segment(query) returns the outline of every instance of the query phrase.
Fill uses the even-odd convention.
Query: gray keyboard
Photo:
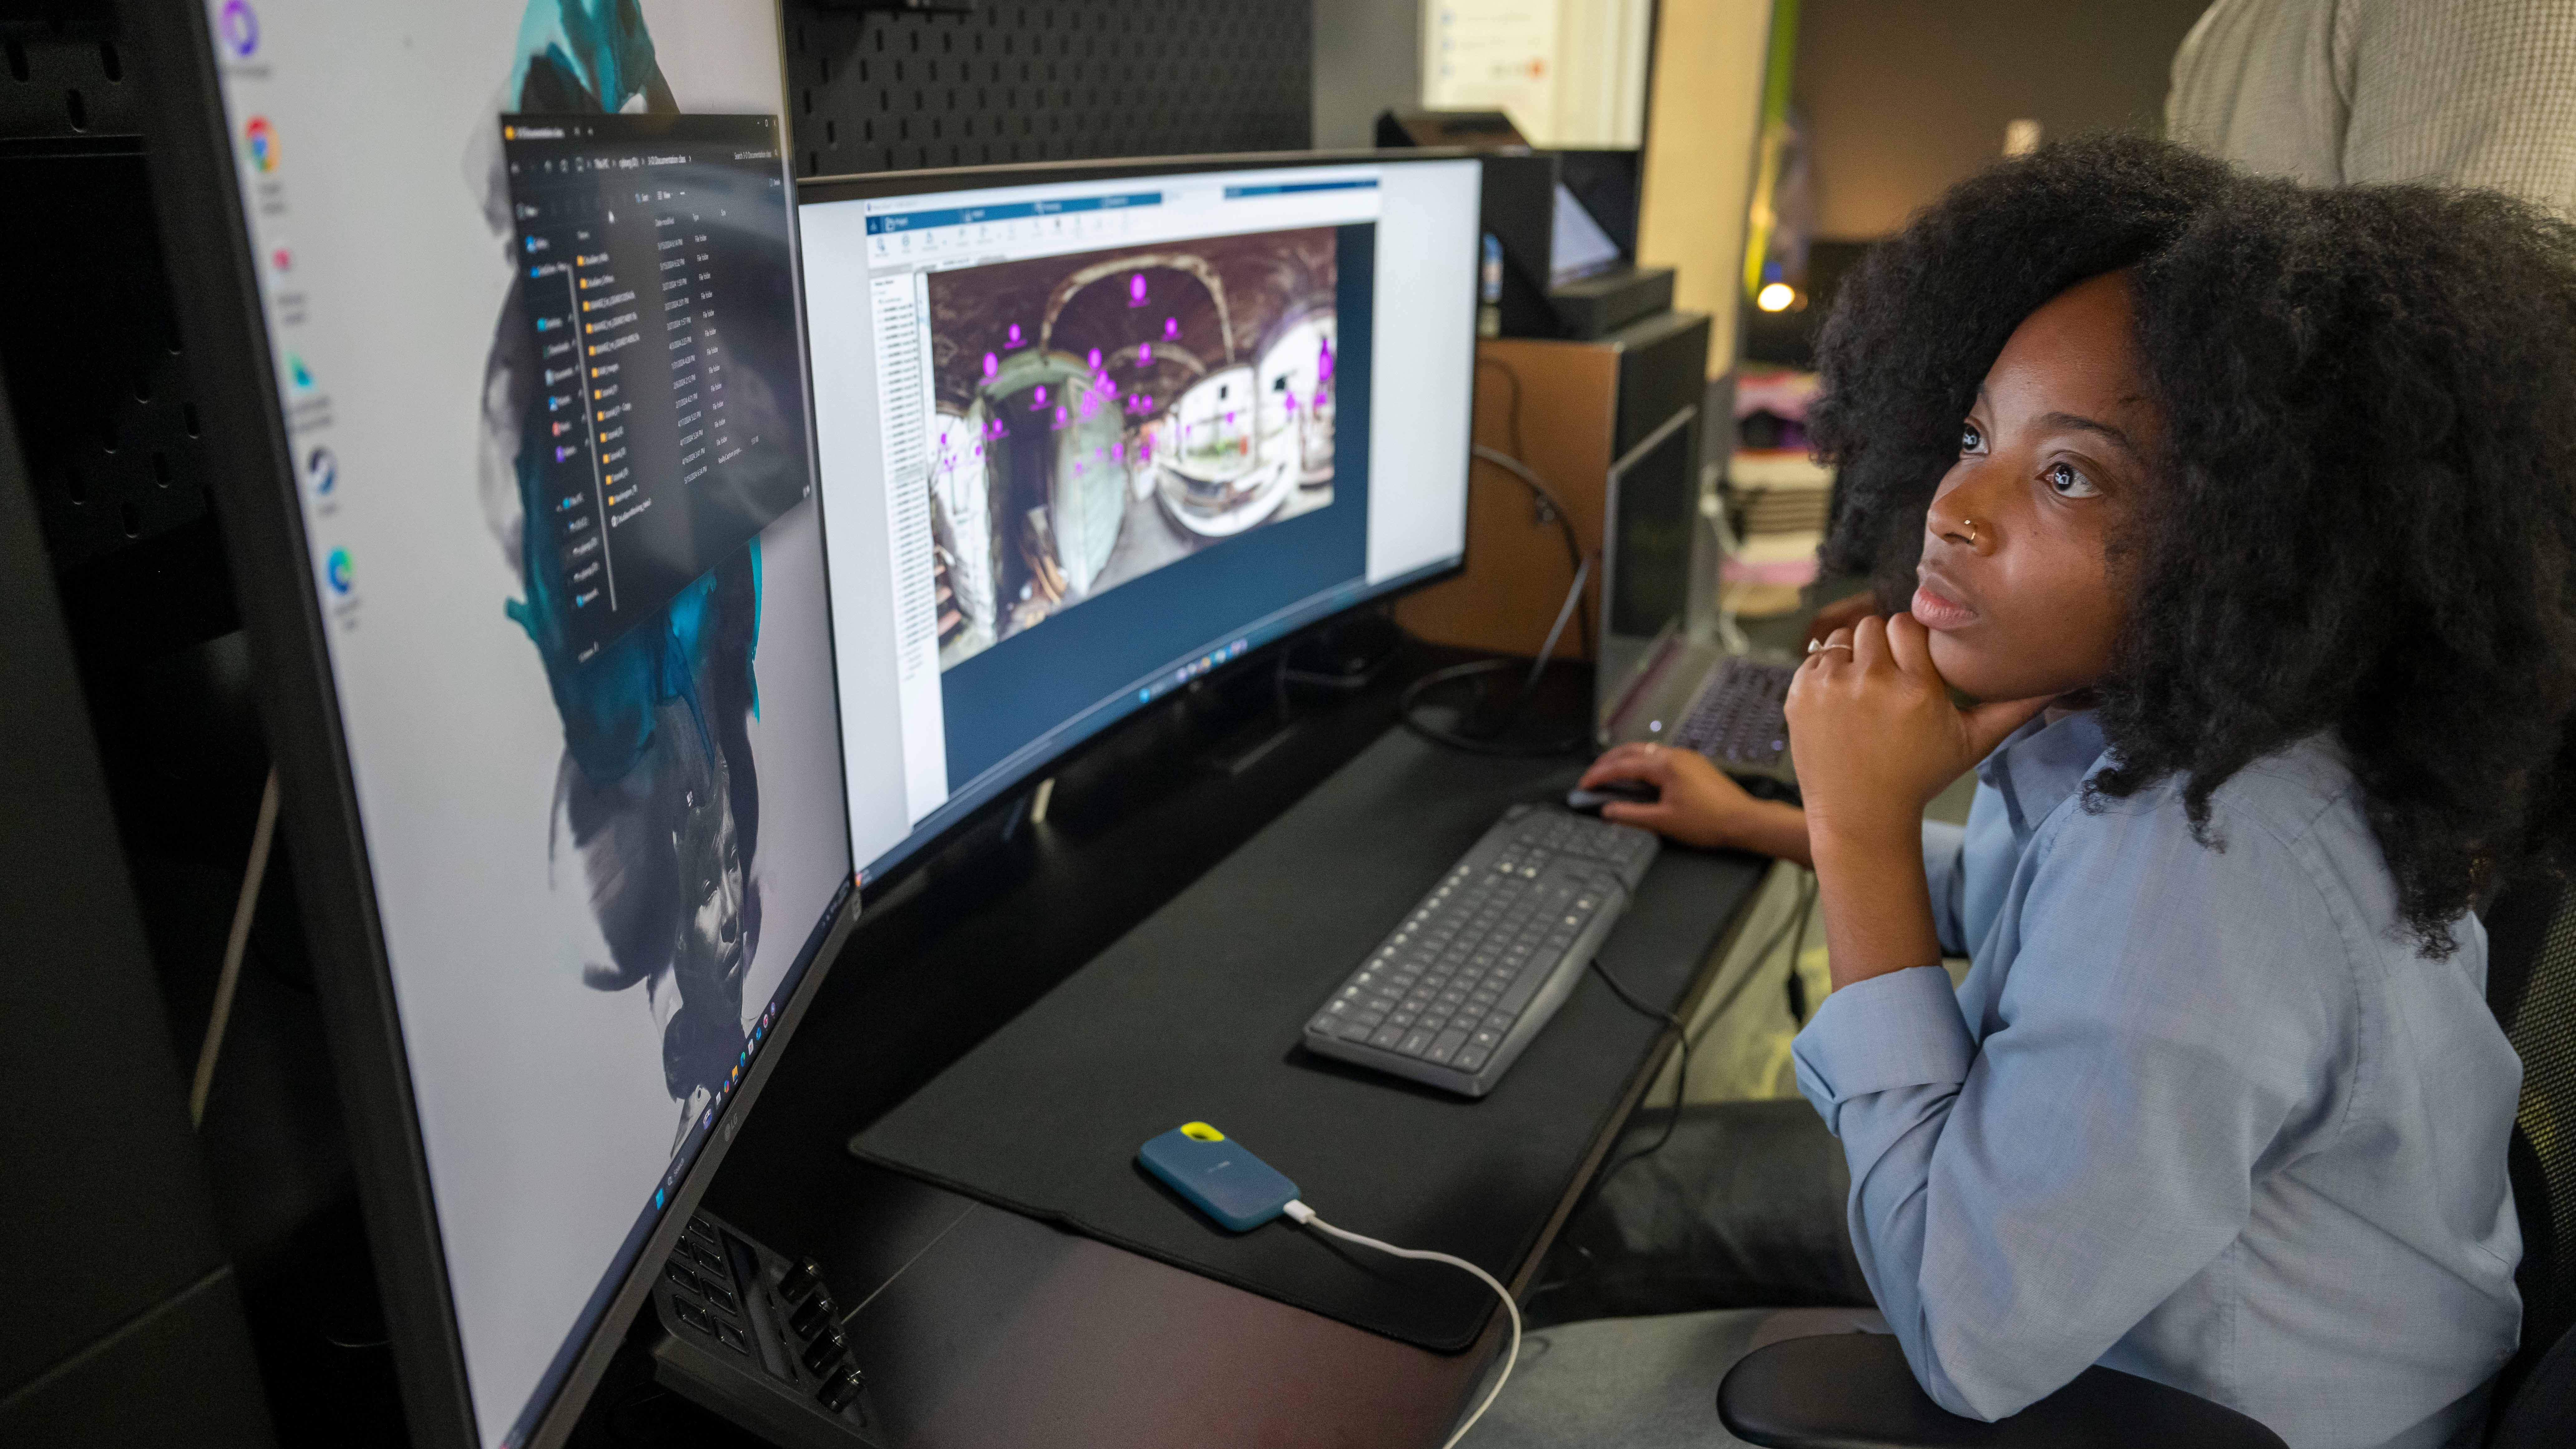
[[[1542,806],[1515,806],[1433,887],[1306,1024],[1303,1043],[1312,1051],[1473,1097],[1486,1094],[1573,989],[1660,847],[1655,834]]]

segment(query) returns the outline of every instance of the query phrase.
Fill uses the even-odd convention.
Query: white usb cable
[[[1510,1343],[1500,1376],[1482,1401],[1444,1444],[1442,1449],[1454,1449],[1497,1398],[1515,1365],[1522,1335],[1522,1324],[1515,1302],[1505,1286],[1479,1266],[1450,1254],[1399,1247],[1326,1223],[1302,1201],[1292,1200],[1280,1211],[1299,1225],[1400,1258],[1441,1262],[1468,1272],[1494,1290],[1510,1317]]]

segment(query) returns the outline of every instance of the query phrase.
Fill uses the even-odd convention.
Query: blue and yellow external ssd
[[[1150,1172],[1222,1226],[1236,1232],[1245,1232],[1274,1218],[1299,1195],[1296,1184],[1206,1122],[1192,1122],[1147,1141],[1138,1151],[1138,1161]]]

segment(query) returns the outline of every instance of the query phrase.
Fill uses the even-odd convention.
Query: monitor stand
[[[649,1349],[656,1379],[664,1387],[773,1442],[791,1449],[883,1449],[884,1438],[869,1398],[866,1377],[852,1359],[840,1325],[844,1316],[811,1258],[794,1263],[702,1209],[695,1213],[655,1284],[651,1300],[660,1328]]]

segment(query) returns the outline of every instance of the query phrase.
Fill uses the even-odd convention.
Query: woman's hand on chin
[[[1811,836],[1821,853],[1829,842],[1919,852],[1921,810],[1933,797],[2049,703],[2049,697],[1990,702],[1963,711],[1954,705],[1929,653],[1929,632],[1908,614],[1836,630],[1812,652],[1792,683],[1785,709]]]

